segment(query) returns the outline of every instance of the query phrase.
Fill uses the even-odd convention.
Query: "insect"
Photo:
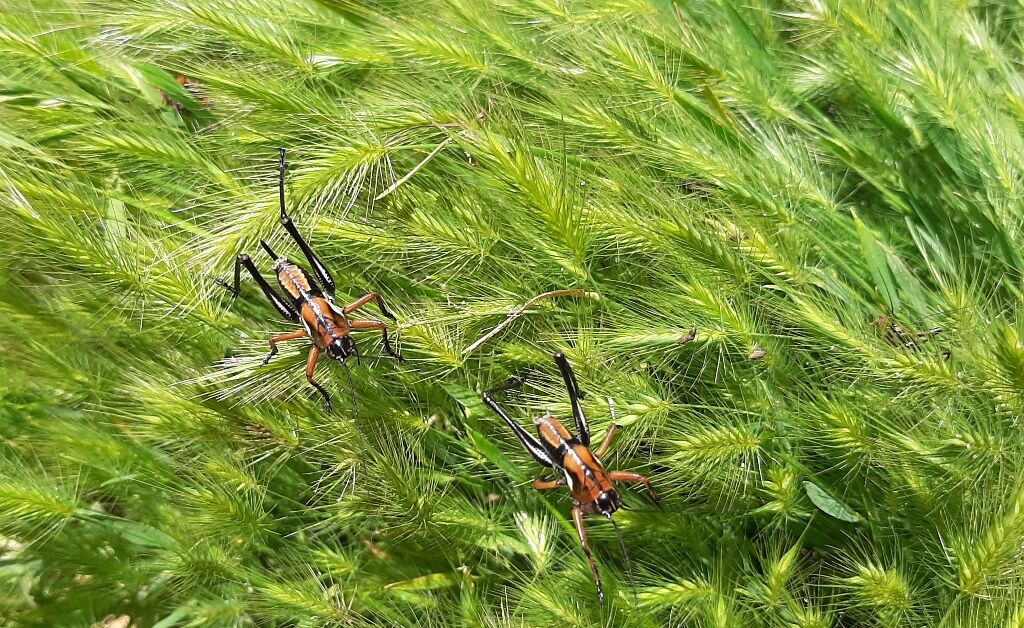
[[[376,302],[382,314],[393,322],[397,322],[378,293],[370,293],[343,307],[335,304],[336,285],[330,273],[299,233],[285,209],[285,148],[278,151],[280,222],[299,247],[313,271],[320,285],[302,268],[285,257],[278,256],[264,240],[260,241],[261,246],[274,261],[273,269],[281,287],[290,298],[290,302],[280,297],[263,277],[249,256],[243,252],[238,255],[235,262],[233,286],[220,279],[215,282],[226,288],[234,298],[238,298],[241,268],[245,267],[260,287],[269,301],[284,318],[292,322],[301,322],[303,329],[275,336],[269,340],[271,351],[262,362],[265,366],[278,352],[278,343],[308,337],[313,341],[306,365],[306,380],[323,396],[326,412],[332,412],[331,396],[314,378],[314,370],[321,353],[343,364],[350,356],[355,356],[358,362],[360,354],[351,333],[355,331],[380,330],[384,349],[399,362],[405,361],[389,343],[387,326],[380,320],[350,320],[349,315],[372,302]]]
[[[642,483],[653,502],[660,500],[646,476],[626,471],[606,471],[599,460],[605,454],[620,426],[612,422],[604,439],[595,451],[590,450],[590,431],[580,400],[584,396],[579,388],[570,364],[562,353],[555,353],[553,357],[567,388],[578,436],[573,436],[550,412],[534,420],[539,440],[510,418],[507,412],[493,399],[492,392],[520,386],[523,380],[513,379],[506,386],[483,392],[482,397],[484,403],[508,424],[529,454],[539,463],[563,475],[553,480],[535,479],[531,486],[537,490],[549,490],[568,485],[573,499],[572,518],[593,575],[599,600],[605,600],[600,575],[590,549],[583,519],[584,514],[602,514],[612,521],[612,516],[621,506],[620,496],[613,483],[622,481]]]
[[[904,347],[915,351],[920,347],[921,341],[927,340],[941,333],[943,328],[937,326],[925,331],[914,331],[908,330],[887,315],[881,314],[871,321],[871,324],[882,330],[884,339],[892,345]]]

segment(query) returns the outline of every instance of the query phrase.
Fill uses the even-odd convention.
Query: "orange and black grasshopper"
[[[299,233],[285,209],[285,149],[281,148],[278,153],[280,222],[299,247],[323,287],[323,291],[305,270],[284,257],[278,256],[264,240],[260,241],[261,246],[274,261],[273,269],[281,287],[291,299],[290,303],[281,298],[263,277],[248,255],[243,252],[236,257],[233,286],[218,278],[217,283],[228,289],[234,299],[239,295],[240,274],[242,265],[247,269],[271,303],[283,317],[292,322],[302,322],[303,329],[279,335],[269,339],[271,350],[263,362],[264,366],[278,351],[276,343],[309,337],[313,344],[308,357],[306,371],[307,380],[324,397],[326,411],[332,411],[330,395],[313,377],[316,364],[322,351],[343,364],[348,357],[354,356],[359,360],[359,352],[350,332],[364,330],[380,330],[385,350],[400,362],[404,360],[390,344],[386,325],[378,320],[355,321],[349,319],[349,315],[375,300],[384,316],[395,322],[395,318],[388,310],[379,294],[371,293],[342,308],[334,303],[336,285],[329,272]]]
[[[532,487],[537,490],[546,490],[569,486],[573,501],[572,517],[585,554],[589,562],[596,586],[599,599],[603,602],[604,596],[599,572],[590,550],[583,519],[584,513],[605,515],[613,523],[612,516],[621,506],[620,497],[613,482],[624,481],[642,483],[653,501],[660,499],[645,476],[625,471],[606,471],[598,459],[606,453],[620,425],[613,423],[596,451],[590,451],[590,431],[580,400],[582,396],[570,364],[561,352],[553,355],[567,389],[578,436],[571,435],[565,427],[549,413],[534,420],[540,441],[511,419],[505,410],[492,397],[494,391],[521,385],[521,379],[502,388],[482,392],[483,402],[506,422],[531,456],[538,462],[564,476],[553,480],[533,480]]]

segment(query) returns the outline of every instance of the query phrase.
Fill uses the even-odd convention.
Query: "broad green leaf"
[[[855,222],[861,245],[861,249],[867,268],[873,279],[882,302],[893,316],[900,316],[900,302],[896,286],[886,258],[886,252],[871,229],[863,223],[854,210],[852,216]]]
[[[856,523],[861,521],[862,517],[848,506],[834,497],[811,481],[804,481],[803,484],[807,495],[814,505],[827,514],[837,519],[852,523]]]
[[[77,518],[89,521],[94,525],[105,529],[127,541],[143,547],[154,549],[167,549],[175,547],[177,543],[173,537],[150,525],[140,522],[111,516],[87,509],[79,509],[76,513]]]
[[[465,579],[464,576],[450,573],[433,573],[401,581],[390,583],[384,586],[385,590],[416,591],[432,590],[449,587],[457,584]]]

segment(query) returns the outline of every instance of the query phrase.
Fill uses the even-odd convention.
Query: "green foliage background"
[[[361,625],[448,626],[1024,626],[1024,435],[1024,328],[1021,317],[1024,79],[1021,74],[1024,5],[1013,1],[727,0],[367,0],[0,0],[0,615],[13,625],[85,626],[128,614],[138,626]],[[319,365],[337,406],[330,416],[306,392],[303,343],[291,343],[268,367],[260,367],[268,336],[295,328],[277,319],[250,280],[233,306],[213,279],[227,276],[237,251],[258,255],[258,238],[293,252],[277,223],[274,167],[278,145],[290,149],[289,204],[296,221],[337,275],[341,299],[380,290],[398,316],[403,366],[379,356],[377,336],[364,336],[362,366]],[[624,427],[606,465],[648,473],[665,499],[659,511],[630,488],[618,518],[632,562],[629,570],[607,521],[590,519],[591,536],[610,599],[600,606],[568,517],[568,496],[529,490],[540,469],[477,400],[479,390],[519,373],[530,383],[511,403],[523,423],[547,408],[567,417],[567,402],[549,353],[563,349],[576,366],[597,439],[611,422],[609,396]],[[912,350],[872,321],[882,314],[913,331],[941,325],[943,333]],[[530,298],[555,289],[578,295],[543,298],[479,349],[465,350]]]

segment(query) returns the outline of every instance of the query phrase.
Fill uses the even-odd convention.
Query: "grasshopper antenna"
[[[638,610],[638,598],[636,582],[632,569],[632,565],[620,529],[610,513],[607,516],[614,529],[625,561],[627,566],[627,570],[634,598],[634,605]],[[614,398],[610,396],[606,398],[609,409],[613,426],[617,423],[616,406]]]
[[[356,393],[351,374],[350,367],[347,361],[342,361],[350,394],[353,410],[352,426],[357,435],[362,446],[369,452],[370,446],[368,441],[361,430],[358,423],[359,417],[359,412],[358,397]],[[361,471],[365,471],[365,456],[360,456],[359,466]]]
[[[349,365],[346,361],[342,362],[344,369],[352,402],[353,410],[353,420],[354,422],[358,421],[359,415],[358,399],[354,387]]]
[[[620,530],[610,512],[607,516],[614,529],[627,567],[627,571],[629,578],[634,599],[634,605],[638,610],[638,598],[636,582],[633,573],[632,566],[624,540]]]

